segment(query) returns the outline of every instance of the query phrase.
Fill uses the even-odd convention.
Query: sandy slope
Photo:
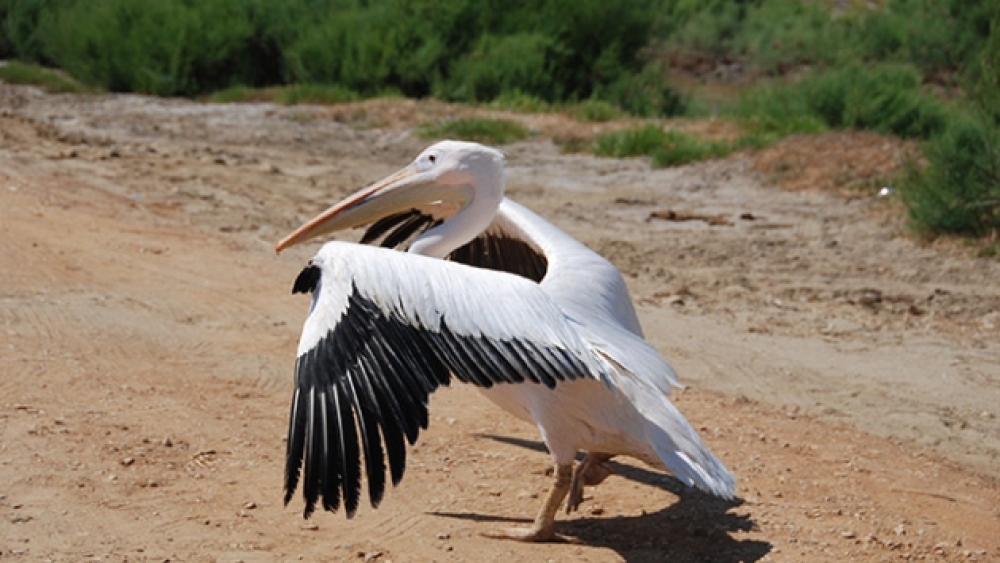
[[[975,258],[958,245],[921,246],[903,235],[891,204],[862,195],[774,188],[771,183],[814,176],[832,161],[850,173],[864,154],[896,154],[891,142],[869,135],[843,135],[797,140],[767,153],[653,172],[645,163],[560,155],[545,136],[592,132],[590,128],[552,117],[525,117],[541,132],[537,141],[508,146],[509,192],[616,262],[630,281],[648,337],[674,364],[689,387],[676,401],[739,478],[740,502],[727,504],[702,497],[630,460],[621,460],[620,474],[593,491],[581,514],[561,520],[559,531],[580,538],[575,545],[528,545],[481,539],[480,532],[532,517],[550,482],[537,434],[464,387],[445,390],[433,397],[431,426],[414,450],[406,478],[377,512],[366,508],[353,521],[323,513],[304,524],[297,506],[280,506],[281,462],[295,340],[307,303],[288,290],[310,247],[274,256],[271,245],[288,229],[346,193],[404,163],[426,143],[406,134],[414,120],[460,111],[437,104],[372,103],[333,109],[217,106],[125,96],[59,97],[0,85],[0,557],[65,560],[454,560],[691,561],[1000,560],[1000,309],[1000,262]],[[816,165],[802,154],[811,145]]]

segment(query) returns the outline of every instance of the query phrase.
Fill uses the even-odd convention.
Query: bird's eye
[[[422,171],[426,171],[435,166],[438,159],[438,154],[433,153],[423,155],[418,159],[416,163],[418,170]]]

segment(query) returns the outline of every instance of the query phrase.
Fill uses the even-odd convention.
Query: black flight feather
[[[407,443],[414,444],[429,422],[428,407],[429,395],[442,385],[448,385],[452,374],[462,381],[482,387],[527,380],[554,387],[561,381],[590,376],[582,361],[563,348],[516,339],[507,340],[493,339],[484,334],[468,335],[455,331],[442,319],[437,330],[428,329],[415,319],[408,320],[387,312],[352,285],[346,307],[335,327],[296,360],[296,388],[291,407],[285,473],[285,503],[289,501],[301,480],[305,502],[304,517],[308,517],[319,503],[325,510],[337,510],[342,504],[348,517],[353,517],[359,505],[363,478],[367,480],[369,501],[376,507],[385,493],[387,466],[393,486],[399,483],[405,471]],[[300,273],[293,288],[297,292],[321,291],[320,268],[311,264]],[[412,219],[403,216],[396,225]]]

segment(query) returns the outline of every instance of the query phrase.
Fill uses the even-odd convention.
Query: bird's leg
[[[614,469],[605,463],[614,456],[609,454],[589,452],[575,470],[570,487],[565,513],[569,514],[578,509],[583,500],[584,486],[595,486],[601,483],[610,475],[614,473]]]
[[[528,542],[569,541],[573,539],[554,533],[554,527],[555,515],[567,494],[569,490],[573,468],[572,463],[564,465],[557,465],[555,469],[555,479],[552,487],[531,527],[527,528],[515,528],[484,534],[490,537],[500,539],[510,539]]]

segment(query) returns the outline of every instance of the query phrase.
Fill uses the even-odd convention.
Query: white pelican
[[[285,504],[291,499],[301,477],[307,518],[320,501],[324,509],[337,510],[342,498],[347,517],[353,516],[361,496],[361,460],[363,456],[371,505],[378,507],[385,489],[386,457],[393,486],[403,477],[407,442],[412,445],[428,422],[428,395],[454,378],[478,387],[486,397],[519,418],[537,426],[555,464],[555,482],[531,528],[504,531],[491,536],[532,541],[554,540],[554,516],[568,493],[567,513],[580,505],[584,485],[598,485],[609,473],[604,461],[622,453],[670,471],[682,482],[727,499],[734,495],[734,479],[667,398],[678,377],[644,337],[622,277],[611,263],[524,207],[504,197],[504,157],[499,150],[468,142],[442,141],[424,150],[410,165],[333,206],[277,243],[277,251],[324,234],[370,224],[362,243],[380,242],[382,247],[340,242],[326,243],[297,278],[292,291],[314,294],[298,347],[285,472]],[[574,473],[573,463],[578,450],[588,453]],[[408,253],[395,251],[409,240]]]

